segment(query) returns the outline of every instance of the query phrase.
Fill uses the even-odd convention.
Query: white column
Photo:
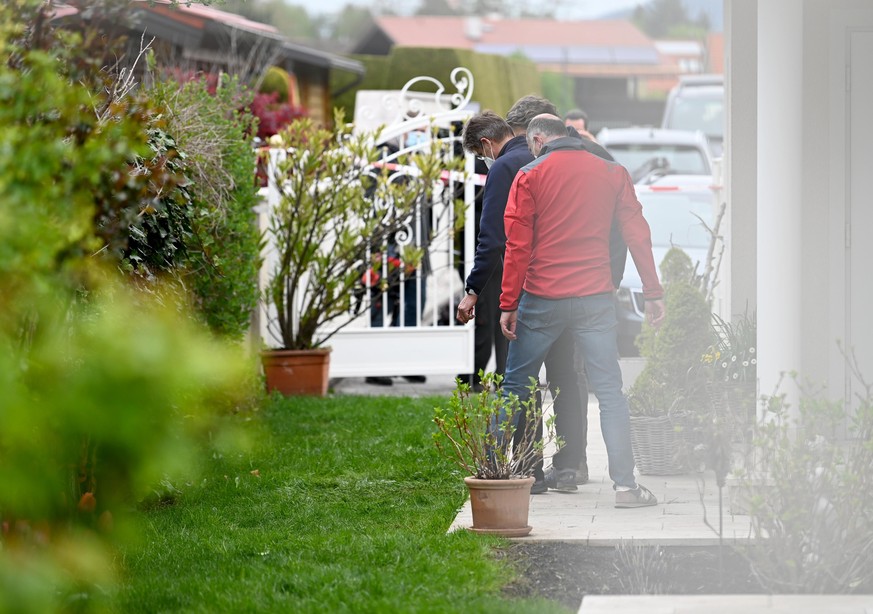
[[[723,162],[724,170],[724,197],[727,203],[726,215],[722,223],[722,232],[725,237],[725,254],[721,267],[713,310],[726,320],[747,310],[751,313],[757,309],[757,211],[757,64],[758,60],[757,41],[758,0],[726,0],[724,4],[725,28],[725,77],[726,133]]]
[[[799,371],[801,363],[802,247],[802,146],[804,134],[809,134],[802,125],[803,3],[796,0],[758,0],[758,48],[757,223],[758,367],[760,393],[772,394],[781,373]],[[786,382],[781,391],[789,393],[789,401],[796,408],[796,396],[790,394],[795,389]]]

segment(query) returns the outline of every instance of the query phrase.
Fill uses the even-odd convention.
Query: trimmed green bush
[[[660,328],[656,330],[644,323],[643,332],[638,342],[641,355],[647,359],[646,366],[629,391],[628,398],[631,414],[655,416],[683,410],[695,410],[695,404],[704,398],[703,379],[699,367],[701,358],[714,341],[710,321],[710,307],[694,280],[691,258],[680,249],[674,247],[667,252],[661,265],[661,276],[665,291],[666,317]]]
[[[401,89],[406,82],[415,77],[424,75],[433,77],[445,84],[447,94],[455,91],[450,80],[451,70],[460,66],[468,68],[474,76],[473,100],[479,102],[482,108],[505,114],[517,99],[527,94],[541,94],[540,78],[535,65],[525,59],[478,53],[470,50],[400,47],[393,49],[389,56],[353,56],[364,64],[366,71],[364,78],[360,85],[335,98],[334,105],[345,109],[348,117],[353,117],[355,94],[358,89],[392,90]],[[332,83],[332,89],[336,90],[350,81],[347,75]]]
[[[258,89],[259,93],[266,93],[270,94],[274,93],[278,94],[277,102],[288,103],[290,96],[290,75],[283,69],[276,66],[271,66],[267,71]]]

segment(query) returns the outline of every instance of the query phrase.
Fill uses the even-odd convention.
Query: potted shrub
[[[522,403],[516,397],[504,398],[498,389],[503,377],[493,373],[485,373],[481,375],[483,389],[473,394],[469,385],[459,380],[447,407],[435,407],[434,423],[438,426],[433,438],[437,449],[469,475],[464,479],[470,494],[473,523],[470,531],[507,537],[520,537],[529,534],[532,528],[528,523],[530,488],[534,481],[533,468],[542,457],[545,444],[554,439],[553,416],[545,421],[545,435],[539,436],[544,427],[542,412],[537,403],[536,382],[532,380],[530,400]]]
[[[379,153],[372,134],[355,134],[338,112],[332,129],[318,126],[308,118],[298,118],[271,139],[271,146],[279,151],[271,155],[271,167],[279,199],[271,205],[265,239],[273,251],[268,256],[268,271],[264,299],[268,313],[268,328],[281,342],[281,347],[262,353],[268,389],[288,394],[325,394],[327,390],[330,349],[325,346],[330,337],[366,310],[361,311],[362,275],[373,252],[379,251],[391,235],[408,228],[418,200],[426,199],[439,166],[431,163],[416,175],[405,174],[400,182],[396,174],[378,165]],[[414,249],[400,255],[406,263],[422,254]]]
[[[631,418],[631,432],[636,463],[641,473],[658,475],[681,473],[687,469],[695,441],[696,419],[708,406],[704,377],[699,368],[700,358],[712,343],[709,305],[695,275],[689,255],[675,247],[667,252],[661,265],[661,270],[665,294],[666,318],[658,331],[644,325],[640,346],[641,353],[647,364],[628,392],[628,401]]]

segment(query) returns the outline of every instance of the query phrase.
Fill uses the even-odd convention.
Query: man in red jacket
[[[601,427],[608,454],[609,473],[616,490],[616,507],[640,507],[658,504],[652,492],[635,482],[628,410],[619,367],[609,247],[610,227],[615,216],[642,280],[647,320],[658,327],[664,318],[663,291],[658,279],[651,247],[651,234],[627,171],[616,163],[608,162],[582,149],[578,139],[569,138],[562,120],[552,115],[539,115],[530,122],[526,141],[536,159],[521,169],[513,182],[505,213],[506,247],[500,304],[502,333],[510,340],[503,394],[527,399],[529,378],[537,376],[549,347],[566,331],[572,332],[584,356],[589,384],[600,404]]]

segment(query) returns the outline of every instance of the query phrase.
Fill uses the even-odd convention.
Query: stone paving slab
[[[748,614],[873,614],[873,595],[668,595],[646,596],[591,595],[583,598],[579,614],[733,614],[737,613]]]

